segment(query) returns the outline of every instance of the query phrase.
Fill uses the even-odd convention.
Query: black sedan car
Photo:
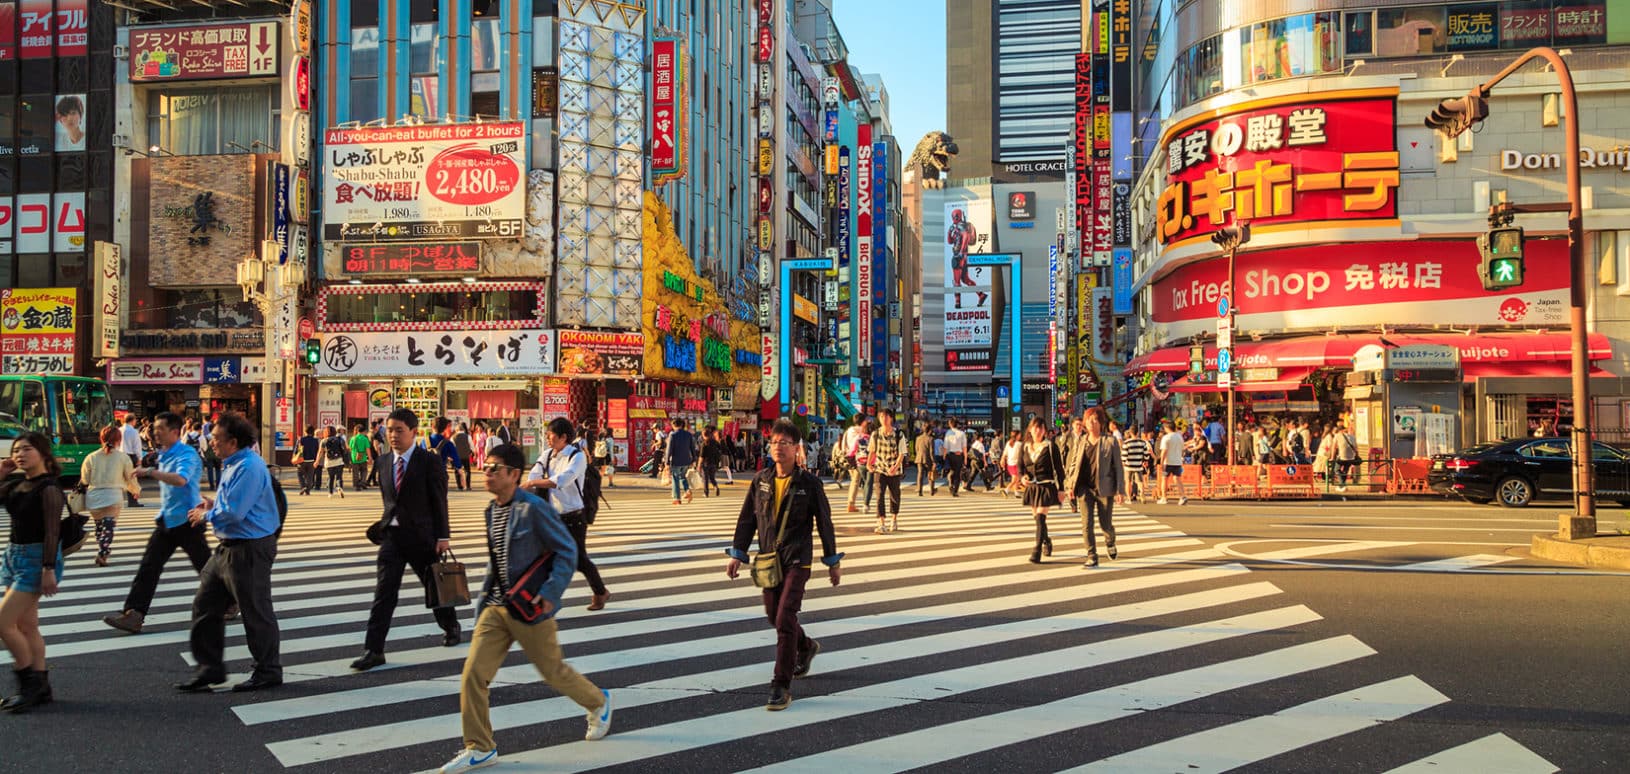
[[[1518,439],[1474,446],[1457,453],[1434,456],[1427,483],[1436,491],[1459,495],[1470,502],[1481,504],[1495,502],[1507,507],[1524,507],[1536,499],[1570,498],[1573,490],[1570,439],[1561,437]],[[1630,453],[1604,443],[1595,442],[1593,455],[1595,496],[1630,505]]]

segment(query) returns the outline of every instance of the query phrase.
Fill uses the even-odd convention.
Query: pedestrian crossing
[[[803,624],[824,646],[809,678],[796,681],[788,711],[764,712],[775,639],[751,581],[724,576],[725,553],[745,488],[737,484],[720,497],[672,507],[665,493],[618,486],[590,532],[589,547],[614,597],[604,611],[586,612],[588,588],[575,579],[564,600],[560,637],[569,663],[615,696],[617,714],[611,737],[582,742],[582,709],[550,690],[517,650],[492,683],[492,718],[504,771],[904,771],[908,770],[1221,771],[1257,767],[1302,770],[1323,759],[1346,770],[1554,772],[1557,768],[1507,735],[1452,726],[1431,735],[1398,730],[1403,723],[1441,710],[1454,699],[1395,666],[1233,556],[1152,518],[1123,510],[1117,516],[1119,559],[1086,571],[1078,518],[1065,510],[1050,519],[1056,553],[1039,566],[1028,563],[1034,523],[1018,502],[991,496],[905,498],[899,532],[874,535],[872,513],[835,513],[844,559],[842,585],[832,588],[817,564],[805,596]],[[378,510],[376,498],[295,499],[273,576],[287,686],[273,692],[223,695],[241,736],[286,769],[432,770],[460,749],[459,677],[468,644],[445,648],[409,574],[381,668],[353,673],[372,596],[374,550],[361,535]],[[185,640],[194,576],[180,555],[168,567],[142,636],[122,636],[99,621],[119,606],[139,558],[146,522],[126,517],[108,569],[75,557],[60,594],[41,608],[41,622],[53,662],[71,669],[76,657],[115,652],[151,673],[155,700],[191,667]],[[454,546],[477,589],[486,571],[479,494],[454,494]],[[227,654],[230,667],[248,669],[241,627],[231,626]],[[1325,548],[1284,549],[1284,558],[1322,556]]]

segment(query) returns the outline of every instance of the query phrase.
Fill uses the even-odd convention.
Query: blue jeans
[[[681,490],[687,493],[691,491],[687,476],[690,466],[688,465],[671,465],[670,467],[672,482],[672,487],[673,499],[679,500],[681,495]]]
[[[0,588],[9,588],[23,593],[40,594],[43,574],[43,543],[8,545],[0,562]],[[60,583],[63,571],[63,561],[59,548],[55,568],[55,579]]]

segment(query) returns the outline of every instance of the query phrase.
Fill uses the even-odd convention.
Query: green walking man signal
[[[1524,276],[1523,229],[1519,227],[1493,228],[1476,240],[1482,257],[1478,273],[1486,290],[1502,290],[1522,285]]]
[[[303,353],[306,364],[315,365],[319,363],[321,358],[321,343],[319,339],[308,339],[304,341]]]

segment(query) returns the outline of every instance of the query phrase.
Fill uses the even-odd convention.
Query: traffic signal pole
[[[1532,48],[1485,83],[1473,89],[1464,99],[1445,100],[1426,120],[1426,125],[1456,138],[1487,114],[1486,100],[1493,88],[1533,59],[1545,59],[1558,76],[1565,123],[1565,144],[1569,254],[1571,290],[1570,297],[1571,369],[1573,414],[1574,512],[1561,516],[1559,537],[1567,540],[1594,537],[1597,525],[1594,496],[1592,411],[1590,401],[1588,333],[1586,322],[1586,307],[1590,294],[1589,270],[1584,257],[1580,166],[1580,139],[1577,98],[1571,73],[1562,57],[1551,47]],[[1562,203],[1550,204],[1505,205],[1512,212],[1561,211]]]

